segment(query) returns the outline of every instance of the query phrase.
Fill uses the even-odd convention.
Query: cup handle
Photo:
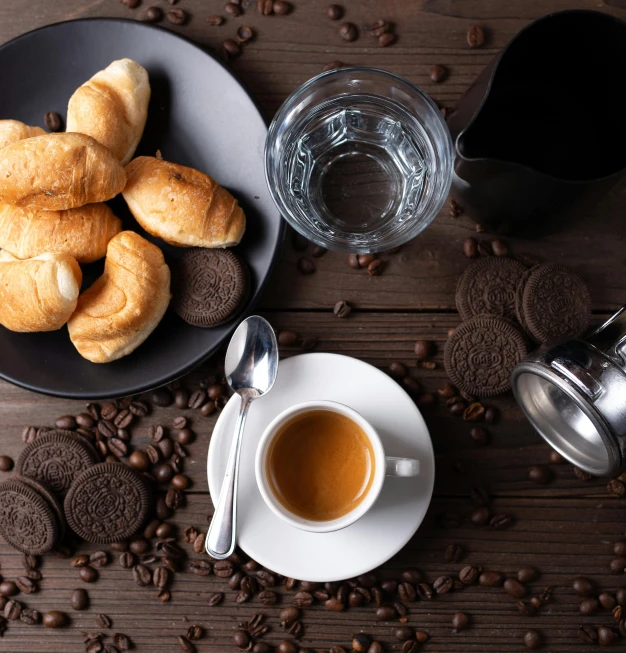
[[[415,459],[392,457],[386,457],[386,476],[403,477],[414,477],[419,475],[420,471],[420,461]]]

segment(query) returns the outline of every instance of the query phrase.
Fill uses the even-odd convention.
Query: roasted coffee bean
[[[410,583],[405,582],[398,584],[398,594],[401,600],[405,602],[411,602],[415,601],[417,597],[417,593],[414,586]]]
[[[92,583],[97,581],[99,577],[99,574],[97,570],[90,566],[85,566],[80,568],[79,572],[79,576],[82,581],[88,583]]]
[[[145,471],[149,468],[150,464],[150,460],[147,453],[141,450],[136,450],[131,453],[129,458],[129,462],[130,466],[139,471]]]
[[[187,14],[184,10],[179,8],[171,9],[167,14],[167,18],[169,22],[175,25],[183,25],[187,22],[188,18]]]
[[[155,586],[159,588],[165,588],[169,584],[170,578],[170,573],[167,568],[159,566],[155,568],[153,572],[152,581]]]
[[[528,470],[528,477],[531,482],[538,484],[546,484],[550,482],[552,478],[552,474],[551,470],[547,467],[542,465],[533,465]]]
[[[473,524],[477,526],[484,526],[489,523],[491,516],[491,512],[487,506],[480,506],[475,509],[470,515],[470,519]]]
[[[376,621],[391,621],[397,618],[398,614],[394,606],[387,605],[386,606],[382,606],[376,609]]]
[[[249,576],[244,576],[241,581],[240,586],[241,590],[246,593],[252,595],[259,591],[259,584],[255,577]]]
[[[247,649],[250,643],[250,638],[247,632],[243,630],[239,630],[234,632],[233,639],[234,643],[238,648],[243,649]]]
[[[301,274],[308,275],[312,274],[316,271],[316,267],[315,263],[311,260],[305,257],[301,257],[297,263],[297,267]]]
[[[236,34],[238,42],[242,43],[246,43],[253,39],[254,35],[254,32],[252,28],[248,26],[240,26],[237,30]]]
[[[45,114],[44,118],[44,122],[47,128],[51,132],[57,132],[61,131],[62,127],[62,119],[59,113],[54,111],[50,111]],[[57,428],[65,428],[67,427],[57,426]]]
[[[54,610],[46,612],[43,616],[43,623],[45,627],[52,628],[59,628],[63,627],[67,624],[68,620],[66,614],[60,611]]]
[[[162,425],[154,425],[150,427],[149,435],[154,442],[160,442],[165,436],[165,430]]]
[[[346,41],[351,42],[355,41],[358,37],[358,31],[357,26],[349,22],[345,22],[340,25],[339,31],[340,37]]]
[[[28,625],[34,625],[40,622],[41,616],[37,610],[29,608],[24,608],[20,615],[20,620],[24,623]]]
[[[470,436],[475,443],[484,446],[489,444],[490,439],[489,432],[483,427],[478,426],[474,427],[470,430]]]
[[[422,600],[431,600],[433,597],[433,589],[431,585],[427,583],[421,583],[416,586],[416,590],[418,597]]]
[[[573,466],[573,471],[576,477],[580,480],[584,482],[586,482],[592,479],[593,477],[591,474],[579,468],[580,467]]]
[[[540,593],[538,597],[541,602],[543,603],[547,603],[552,600],[552,595],[554,587],[552,586],[546,586]]]
[[[362,594],[352,590],[348,596],[348,605],[351,607],[358,607],[364,604],[365,600]]]
[[[300,586],[302,590],[310,592],[318,588],[319,587],[319,583],[311,581],[300,581]],[[254,563],[257,564],[259,563]]]
[[[452,543],[446,548],[445,555],[445,561],[451,563],[457,563],[465,556],[465,552],[461,545],[457,543]]]
[[[465,256],[469,258],[473,258],[477,256],[478,252],[478,243],[476,239],[472,237],[467,237],[463,242],[463,252]]]
[[[341,319],[348,317],[351,312],[352,308],[348,302],[344,300],[340,300],[334,305],[333,312],[335,316]]]
[[[241,7],[233,2],[228,2],[224,7],[224,11],[232,17],[236,17],[240,16],[242,12]]]
[[[77,424],[75,417],[71,415],[66,415],[56,419],[55,424],[56,428],[66,430],[72,430],[76,428]]]
[[[251,649],[253,653],[269,653],[273,650],[271,646],[264,642],[256,642]],[[299,653],[308,653],[307,649],[300,649]]]
[[[150,22],[152,23],[160,21],[163,17],[163,13],[161,9],[155,6],[150,6],[152,7],[148,7],[144,13],[143,18],[144,22]]]
[[[340,600],[336,597],[332,597],[327,600],[324,604],[326,608],[337,612],[342,612],[345,608],[345,603]]]
[[[215,404],[214,402],[206,402],[200,409],[201,414],[206,417],[210,416],[214,413],[216,409]]]
[[[373,598],[377,606],[382,605],[384,600],[383,592],[377,587],[373,587],[370,589],[363,587],[359,586],[354,590],[361,595],[366,603],[370,603]]]
[[[234,574],[234,568],[232,562],[228,560],[220,560],[215,563],[213,569],[216,576],[220,578],[228,578]]]
[[[132,540],[129,544],[129,548],[131,552],[137,555],[141,555],[147,552],[150,548],[150,544],[148,540],[144,537],[140,537]]]
[[[477,48],[482,46],[484,42],[484,32],[482,28],[476,25],[469,26],[467,33],[467,42],[469,46],[473,48]]]
[[[34,441],[38,434],[38,430],[36,427],[28,426],[23,429],[21,436],[24,443],[28,444]]]
[[[200,559],[191,561],[188,568],[190,572],[196,575],[201,576],[207,576],[211,574],[212,570],[211,563],[207,560]],[[217,576],[217,565],[220,563],[215,563],[215,572]]]
[[[272,587],[276,585],[276,579],[274,575],[270,572],[265,570],[261,570],[256,573],[256,577],[260,585],[265,588]]]
[[[493,517],[490,522],[490,526],[494,529],[499,530],[505,529],[509,527],[513,524],[513,520],[511,516],[507,514],[498,514]]]
[[[521,600],[517,601],[517,606],[518,610],[522,615],[527,616],[534,616],[536,613],[538,608],[531,602],[531,603]]]
[[[170,590],[166,589],[160,589],[157,594],[157,598],[162,602],[164,603],[169,602],[171,598],[171,594]]]
[[[130,639],[127,635],[120,633],[116,633],[114,636],[114,643],[117,648],[121,651],[129,651],[132,647],[132,643]]]
[[[467,421],[477,422],[482,420],[484,416],[485,409],[483,405],[478,402],[473,402],[464,410],[463,415],[463,419]]]
[[[378,43],[379,47],[388,47],[392,45],[397,40],[397,36],[391,32],[387,32],[382,34],[378,37]]]
[[[110,452],[117,458],[121,458],[127,455],[128,451],[128,447],[124,441],[118,438],[114,437],[109,440],[108,445]]]
[[[370,35],[377,38],[386,33],[392,32],[393,26],[390,22],[383,19],[379,19],[370,25],[369,30]]]
[[[579,639],[585,643],[593,644],[598,642],[598,636],[597,629],[593,627],[589,626],[581,626],[578,631],[578,635]]]
[[[463,415],[465,410],[467,406],[466,403],[458,398],[454,398],[455,400],[450,405],[449,411],[452,416],[459,416]]]
[[[623,619],[624,615],[624,611],[621,605],[616,605],[612,610],[612,614],[615,622],[618,623]]]
[[[543,642],[541,635],[535,630],[528,630],[525,634],[523,640],[526,648],[533,650],[540,648],[542,646]]]
[[[212,594],[209,599],[208,602],[209,607],[214,607],[218,605],[222,602],[224,598],[224,594],[220,592],[217,592]]]
[[[196,553],[200,554],[204,553],[205,549],[206,539],[206,534],[202,533],[199,533],[193,543],[193,548]]]
[[[36,581],[38,581],[42,579],[42,573],[37,569],[26,569],[24,575],[31,580]]]
[[[626,569],[626,557],[621,557],[611,560],[609,567],[611,573],[619,574],[623,573]]]
[[[453,581],[451,577],[446,575],[438,577],[434,582],[433,587],[437,594],[445,594],[451,591],[453,587]]]
[[[431,69],[430,74],[430,78],[433,83],[442,83],[447,78],[448,74],[448,69],[444,66],[440,64],[435,64]]]
[[[503,586],[505,591],[512,597],[517,599],[521,599],[526,595],[527,591],[524,585],[520,581],[515,578],[506,578]]]
[[[129,431],[126,429],[117,428],[116,435],[119,440],[121,440],[126,443],[130,441],[131,437]]]
[[[609,610],[613,610],[616,606],[616,600],[614,595],[609,592],[603,592],[598,595],[598,601],[602,607]]]
[[[612,644],[618,637],[616,632],[612,628],[604,626],[600,626],[597,630],[598,640],[598,644],[601,646],[608,646]]]
[[[279,614],[279,619],[281,623],[287,625],[292,623],[296,621],[300,618],[300,610],[296,607],[290,606],[282,609]]]
[[[460,612],[455,612],[452,617],[452,621],[453,633],[457,633],[467,629],[469,626],[469,617],[466,613]]]
[[[622,557],[626,557],[626,541],[622,540],[616,541],[613,545],[613,553],[617,556]]]
[[[113,421],[114,425],[118,428],[125,429],[129,427],[133,420],[133,414],[128,407],[118,412],[116,416]]]
[[[83,567],[89,564],[89,556],[85,555],[78,556],[74,556],[70,561],[70,567]],[[2,593],[2,587],[0,584],[0,593]]]
[[[184,503],[184,497],[183,493],[179,490],[175,488],[170,488],[167,492],[165,499],[166,504],[169,509],[175,510],[179,509]]]
[[[108,629],[112,627],[112,622],[110,618],[105,614],[100,613],[96,617],[96,623],[98,627],[104,629]]]
[[[491,242],[492,251],[495,256],[502,257],[507,256],[509,252],[508,246],[503,241],[496,239]]]
[[[155,405],[159,407],[166,407],[170,406],[173,402],[173,398],[171,393],[168,389],[164,388],[160,388],[153,391],[150,395],[150,401]]]
[[[526,566],[519,569],[517,573],[517,578],[520,582],[524,584],[531,583],[539,577],[539,571],[534,567],[530,566]]]
[[[312,249],[312,256],[315,258],[319,258],[323,256],[323,255],[327,253],[327,249],[318,245],[314,245]]]
[[[397,591],[398,583],[395,579],[386,579],[381,582],[381,588],[385,593],[389,594],[393,594]]]
[[[400,601],[393,601],[392,606],[395,610],[397,614],[401,619],[400,619],[402,622],[402,618],[405,617],[408,612],[408,610],[405,604]]]
[[[390,375],[391,376],[396,379],[400,379],[407,376],[408,372],[406,366],[402,362],[398,361],[393,361],[389,366],[388,370]]]
[[[480,569],[472,565],[467,565],[463,567],[459,573],[459,580],[465,585],[472,585],[476,583],[480,574]]]
[[[152,575],[147,567],[142,564],[137,564],[133,569],[133,577],[137,585],[142,586],[147,586],[151,584],[152,580]]]
[[[183,636],[177,636],[177,640],[179,648],[185,653],[196,653],[197,649],[196,648],[187,637]]]
[[[593,597],[583,599],[579,605],[579,611],[581,614],[586,616],[594,614],[598,611],[599,607],[599,603],[597,599]]]
[[[207,395],[205,389],[199,389],[194,391],[189,398],[188,404],[188,408],[193,409],[197,409],[201,407],[207,399]]]
[[[503,577],[501,573],[494,571],[487,571],[480,574],[478,581],[481,586],[486,587],[500,587],[503,583]]]
[[[188,421],[186,417],[181,415],[176,417],[172,420],[172,425],[174,429],[179,430],[183,429],[187,427]]]
[[[165,483],[169,482],[174,475],[174,471],[170,465],[165,463],[154,466],[153,473],[158,483]]]
[[[205,20],[206,23],[212,26],[219,26],[223,24],[225,19],[221,16],[217,15],[210,15],[212,16],[208,16]]]
[[[353,269],[359,269],[362,267],[359,259],[359,255],[355,254],[348,254],[348,262],[349,266]],[[336,67],[342,67],[341,62],[330,62],[333,64],[340,64]],[[330,70],[335,69],[333,66],[327,69]]]
[[[278,335],[278,341],[279,345],[286,346],[295,346],[299,339],[298,335],[295,332],[287,330],[281,330]]]
[[[300,608],[304,608],[309,607],[313,604],[313,596],[308,592],[304,591],[300,591],[296,593],[293,600],[295,605]]]
[[[293,7],[291,3],[285,0],[274,0],[272,8],[274,14],[279,15],[286,15],[290,13]]]
[[[260,592],[257,598],[261,603],[262,605],[267,606],[271,606],[276,604],[278,600],[278,595],[273,591],[269,590],[265,590]]]
[[[432,355],[434,346],[432,341],[421,339],[417,340],[414,346],[414,352],[418,361],[424,360],[428,358]]]
[[[371,639],[366,635],[362,633],[357,634],[353,635],[352,644],[352,650],[359,653],[367,653],[368,650],[371,644]]]
[[[181,443],[177,441],[174,441],[172,446],[173,446],[174,455],[178,456],[180,458],[186,458],[188,455],[187,451]],[[170,463],[171,463],[174,456],[170,457]],[[180,461],[177,462],[180,464]]]
[[[594,595],[594,586],[591,580],[585,577],[576,577],[572,582],[572,587],[575,593],[580,596],[584,597],[588,597]]]
[[[136,561],[134,553],[129,552],[123,552],[119,558],[119,563],[122,568],[129,569],[133,567]]]
[[[31,579],[26,576],[20,576],[15,579],[15,583],[17,587],[22,593],[27,594],[31,594],[37,591],[37,586],[35,582]]]
[[[277,653],[298,653],[298,647],[292,642],[288,640],[284,640],[277,646]],[[329,653],[338,653],[332,650],[332,647]]]
[[[169,437],[165,437],[156,444],[157,448],[163,458],[169,458],[174,452],[174,443]]]
[[[337,4],[330,4],[326,10],[326,17],[332,20],[338,20],[342,18],[344,14],[344,10],[343,7]]]
[[[395,638],[402,642],[415,639],[415,632],[413,628],[409,626],[399,626],[394,632]]]
[[[22,565],[25,570],[33,569],[38,567],[40,563],[39,557],[29,554],[22,554]]]
[[[110,438],[115,437],[117,433],[117,429],[113,423],[113,422],[106,420],[99,421],[97,426],[98,432],[106,438]]]
[[[6,603],[4,607],[4,615],[8,620],[13,621],[19,619],[22,609],[22,604],[14,599],[9,599]]]

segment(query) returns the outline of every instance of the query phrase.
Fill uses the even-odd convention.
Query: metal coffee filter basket
[[[626,305],[587,338],[572,340],[542,349],[525,361],[516,366],[511,377],[511,385],[516,399],[526,416],[544,439],[557,451],[572,463],[594,475],[617,475],[626,468]]]

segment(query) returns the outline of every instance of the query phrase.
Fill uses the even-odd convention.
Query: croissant
[[[80,295],[77,307],[68,324],[71,341],[82,356],[95,363],[106,363],[120,358],[130,353],[145,341],[161,320],[170,301],[170,271],[164,260],[161,250],[134,232],[122,231],[109,242],[103,275],[88,289]]]
[[[215,248],[237,245],[242,238],[246,225],[245,214],[234,197],[209,176],[195,169],[172,163],[156,158],[143,156],[132,160],[126,168],[128,179],[123,195],[134,217],[145,230],[175,246]]]
[[[146,122],[151,91],[147,71],[135,61],[126,58],[113,62],[106,68],[96,74],[75,91],[69,101],[67,115],[67,131],[87,134],[105,146],[125,165],[130,161],[141,138]]]
[[[7,252],[2,251],[0,255],[0,324],[13,331],[24,332],[52,331],[61,328],[68,320],[76,308],[82,277],[80,267],[74,258],[64,253],[46,253],[24,261],[16,259]]]
[[[124,168],[108,149],[89,136],[76,133],[52,133],[17,141],[0,150],[0,202],[12,204],[24,208],[44,210],[64,210],[110,199],[123,190],[126,180]]]
[[[63,211],[43,211],[22,209],[8,204],[0,204],[0,248],[9,252],[19,259],[27,259],[46,252],[65,252],[75,258],[78,263],[90,263],[105,256],[108,243],[121,229],[121,222],[106,203],[97,203]]]
[[[12,143],[23,139],[47,133],[41,128],[37,126],[30,126],[16,120],[5,119],[7,120],[0,120],[0,149]]]

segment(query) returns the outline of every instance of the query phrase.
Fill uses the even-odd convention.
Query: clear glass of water
[[[265,153],[266,176],[271,193],[281,213],[298,232],[315,243],[329,249],[353,253],[381,252],[399,246],[414,237],[430,224],[444,203],[451,182],[454,154],[450,134],[438,108],[418,87],[389,72],[368,68],[344,68],[319,75],[295,91],[280,108],[269,129]]]

